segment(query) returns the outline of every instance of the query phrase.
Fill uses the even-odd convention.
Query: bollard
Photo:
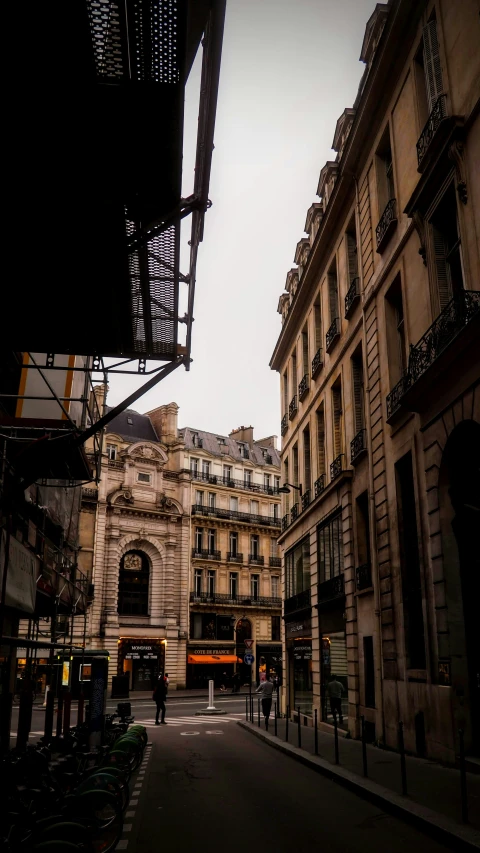
[[[403,727],[403,722],[400,721],[398,724],[398,743],[400,755],[401,776],[402,786],[402,794],[407,796],[407,785],[406,764],[404,744]]]
[[[276,737],[277,735],[277,705],[275,702],[274,707],[274,733]]]
[[[77,719],[77,725],[83,724],[84,720],[84,695],[82,691],[79,696],[78,702]]]
[[[365,718],[362,714],[361,718],[361,730],[362,748],[363,774],[366,778],[368,774],[367,771],[367,760],[366,737],[365,722]]]
[[[44,741],[48,744],[52,737],[53,732],[54,712],[55,696],[54,692],[50,689],[47,694],[46,699],[45,724],[44,725]]]
[[[458,733],[459,735],[459,752],[461,799],[461,804],[462,822],[466,824],[468,821],[468,809],[467,786],[466,769],[464,743],[464,733],[463,729],[459,729]]]
[[[246,695],[245,699],[246,705],[246,720],[248,723],[248,698]]]
[[[317,713],[317,709],[315,709],[314,712],[314,754],[318,756],[318,726]]]
[[[288,705],[287,704],[286,715],[286,742],[288,742],[288,733],[289,721],[290,709]]]
[[[62,730],[63,710],[63,701],[64,699],[63,692],[61,689],[58,699],[57,713],[56,730],[56,737],[61,737]]]
[[[339,752],[338,733],[337,716],[335,712],[334,717],[334,735],[335,757],[335,764],[339,765]]]
[[[257,702],[258,723],[258,727],[260,727],[260,699],[258,699]]]
[[[300,710],[300,706],[298,706],[297,711],[298,734],[298,748],[301,748],[301,725]]]
[[[71,708],[71,692],[67,691],[65,694],[64,701],[63,729],[63,736],[66,737],[69,735],[70,726]]]

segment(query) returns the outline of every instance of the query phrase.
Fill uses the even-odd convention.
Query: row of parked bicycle
[[[115,849],[123,831],[123,816],[129,801],[129,777],[141,763],[148,735],[144,726],[134,724],[134,717],[119,717],[116,713],[106,718],[104,745],[92,751],[88,750],[89,726],[85,724],[72,728],[68,737],[53,738],[47,743],[42,742],[21,752],[13,750],[2,760],[0,788],[1,794],[0,853],[69,853],[76,850],[85,853],[107,853]]]

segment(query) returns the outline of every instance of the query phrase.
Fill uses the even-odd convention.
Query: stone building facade
[[[238,671],[243,683],[261,680],[268,670],[272,675],[281,671],[281,562],[277,548],[277,537],[280,531],[280,464],[275,435],[255,442],[252,427],[242,427],[225,436],[189,428],[180,430],[184,443],[184,467],[191,477],[191,514],[189,624],[187,656],[187,686],[202,687],[212,677],[218,685]],[[254,654],[253,668],[244,663],[245,652]]]
[[[480,645],[475,629],[480,574],[478,541],[480,417],[479,281],[480,183],[479,170],[480,21],[475,0],[394,0],[378,4],[367,25],[360,58],[366,66],[353,108],[346,109],[338,119],[333,145],[337,157],[322,168],[317,191],[320,200],[309,208],[305,227],[308,237],[301,239],[279,303],[283,326],[270,364],[281,376],[282,474],[294,487],[283,503],[280,547],[283,555],[285,644],[284,682],[287,701],[311,714],[316,708],[323,726],[333,723],[327,688],[333,674],[343,684],[343,724],[356,737],[363,714],[369,737],[396,748],[398,724],[402,720],[409,752],[454,762],[459,750],[458,730],[464,729],[467,753],[480,755]]]

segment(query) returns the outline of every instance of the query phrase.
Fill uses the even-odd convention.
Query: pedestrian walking
[[[161,671],[152,696],[156,704],[156,712],[155,725],[166,724],[165,720],[166,710],[166,702],[168,687],[166,680]],[[159,716],[161,712],[161,723],[159,723]]]
[[[233,677],[232,680],[232,693],[237,693],[240,689],[240,684],[241,680],[240,673],[236,672]]]
[[[261,695],[262,712],[265,719],[265,727],[268,731],[268,724],[272,703],[272,699],[274,688],[274,686],[267,675],[266,680],[261,682],[255,693]]]
[[[330,705],[332,714],[334,721],[338,712],[340,723],[343,723],[342,705],[341,704],[344,688],[340,681],[338,681],[332,673],[331,679],[327,686],[326,692],[330,700]]]

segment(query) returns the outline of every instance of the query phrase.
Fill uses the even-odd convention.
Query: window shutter
[[[430,113],[439,96],[443,91],[442,77],[440,57],[437,29],[437,23],[434,18],[423,28],[423,43],[424,49],[423,54],[427,94]]]
[[[333,406],[334,428],[334,446],[335,458],[342,452],[342,416],[341,393],[341,387],[333,388]]]
[[[314,308],[315,336],[315,354],[321,346],[321,320],[320,305],[315,303]]]
[[[433,242],[437,282],[440,310],[444,309],[450,300],[452,295],[447,257],[448,249],[446,241],[442,233],[433,224]]]
[[[338,316],[338,296],[337,277],[335,273],[328,273],[328,279],[329,301],[330,318],[331,324]]]
[[[349,281],[350,285],[356,276],[357,278],[358,273],[357,258],[357,247],[355,238],[352,234],[347,232],[347,249],[348,259]]]
[[[354,400],[354,407],[355,429],[357,434],[363,427],[363,375],[362,365],[359,359],[354,359],[352,362],[353,382]]]
[[[318,453],[318,477],[325,473],[325,439],[324,416],[323,408],[317,412],[317,431]]]

